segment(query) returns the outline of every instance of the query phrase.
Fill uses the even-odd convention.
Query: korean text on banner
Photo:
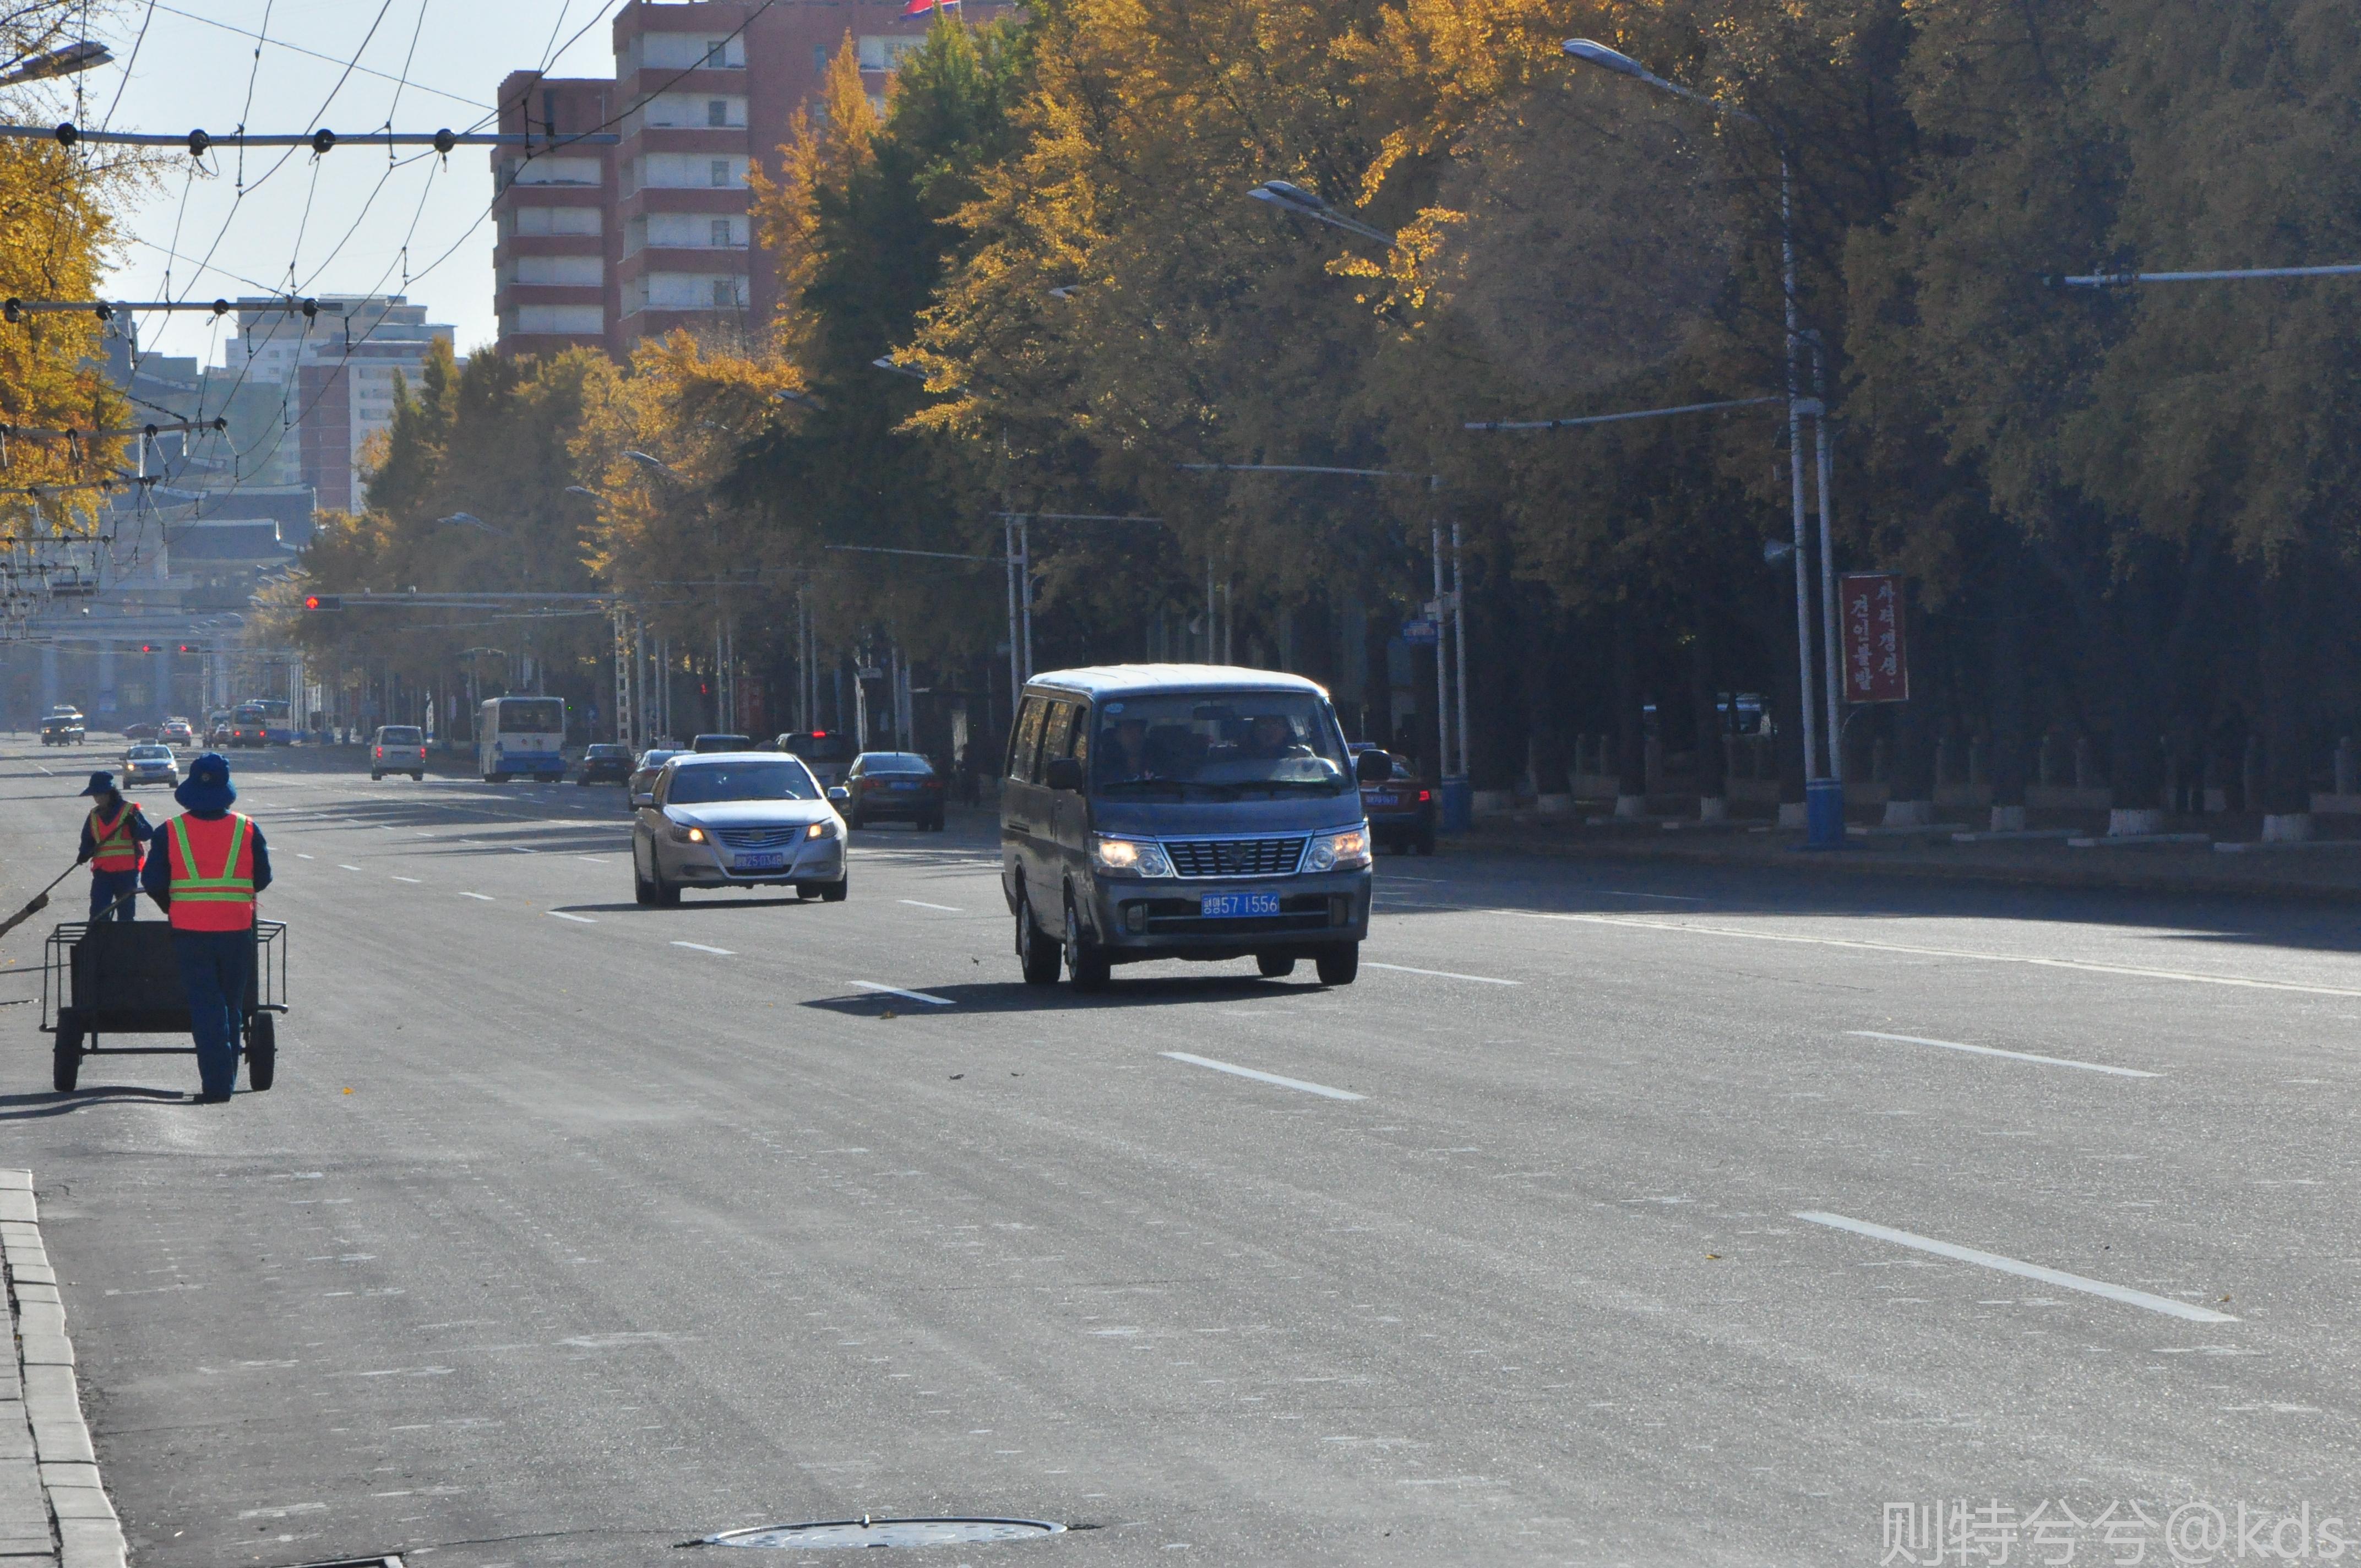
[[[1858,704],[1904,702],[1910,697],[1908,660],[1905,627],[1903,578],[1897,574],[1846,574],[1839,580],[1843,635],[1844,694],[1847,702]]]

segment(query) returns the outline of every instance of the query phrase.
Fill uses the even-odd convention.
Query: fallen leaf
[[[1720,1260],[1722,1255],[1711,1254],[1706,1255],[1707,1260]]]
[[[949,1076],[950,1080],[956,1080],[963,1079],[964,1073],[955,1073]]]

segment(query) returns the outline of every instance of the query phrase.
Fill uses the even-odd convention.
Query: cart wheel
[[[247,1031],[246,1055],[249,1091],[258,1092],[270,1090],[275,1078],[275,1019],[271,1014],[257,1014],[249,1021]]]
[[[71,1093],[77,1086],[83,1036],[80,1030],[71,1030],[61,1027],[56,1035],[53,1051],[53,1088],[60,1093]]]

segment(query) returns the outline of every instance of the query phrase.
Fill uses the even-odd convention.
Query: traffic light
[[[302,608],[307,611],[335,611],[343,609],[341,597],[333,595],[311,595],[304,599]]]
[[[181,654],[187,654],[196,652],[194,645],[184,643],[178,644],[177,652]]]
[[[154,650],[153,644],[142,644],[140,651],[143,654],[148,653],[152,653]]]

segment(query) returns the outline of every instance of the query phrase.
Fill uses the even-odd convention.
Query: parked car
[[[1431,856],[1434,850],[1438,810],[1433,789],[1421,784],[1406,759],[1390,757],[1390,777],[1379,784],[1364,783],[1361,787],[1362,806],[1378,848]],[[1363,754],[1385,755],[1381,749],[1367,741],[1349,743],[1356,762]]]
[[[126,740],[137,741],[153,741],[160,739],[160,725],[143,721],[125,726],[121,732]]]
[[[907,820],[920,831],[941,831],[945,824],[945,783],[926,757],[912,752],[862,752],[854,759],[843,783],[850,797],[844,813],[851,826],[857,829],[881,820]]]
[[[86,734],[82,716],[76,710],[66,708],[61,710],[54,709],[40,720],[41,741],[45,747],[54,745],[80,745],[85,743]]]
[[[380,726],[373,737],[370,762],[372,781],[379,781],[389,773],[407,773],[414,782],[423,781],[428,748],[422,728],[417,726]]]
[[[122,784],[125,788],[148,784],[176,786],[181,780],[175,754],[168,746],[154,742],[141,742],[128,746],[122,759]]]
[[[748,751],[754,750],[753,742],[749,736],[721,733],[709,733],[694,736],[688,750],[695,754],[714,754],[725,752]]]
[[[159,728],[157,739],[165,744],[185,746],[196,744],[196,735],[190,720],[184,718],[168,718]]]
[[[635,806],[652,791],[657,776],[665,762],[675,757],[689,754],[680,748],[655,748],[648,751],[640,757],[627,786],[631,804]]]
[[[1025,982],[1044,987],[1066,971],[1078,991],[1102,990],[1115,964],[1159,959],[1220,959],[1252,957],[1264,977],[1283,977],[1309,957],[1324,986],[1352,983],[1368,927],[1372,854],[1356,783],[1382,783],[1391,772],[1389,756],[1351,757],[1326,691],[1299,675],[1221,666],[1120,665],[1046,673],[1027,683],[1011,738],[1001,799],[1002,879]]]
[[[774,752],[676,754],[659,768],[648,794],[634,800],[633,869],[635,900],[642,905],[675,905],[686,887],[794,887],[800,897],[840,903],[850,892],[844,824],[832,802],[845,792],[824,790],[801,761]]]
[[[788,732],[778,735],[775,743],[778,750],[801,759],[823,785],[833,787],[842,784],[855,751],[850,735],[818,730],[809,732]]]
[[[634,772],[633,755],[627,745],[616,743],[593,743],[587,748],[582,762],[582,772],[577,782],[579,786],[596,784],[629,784]]]

